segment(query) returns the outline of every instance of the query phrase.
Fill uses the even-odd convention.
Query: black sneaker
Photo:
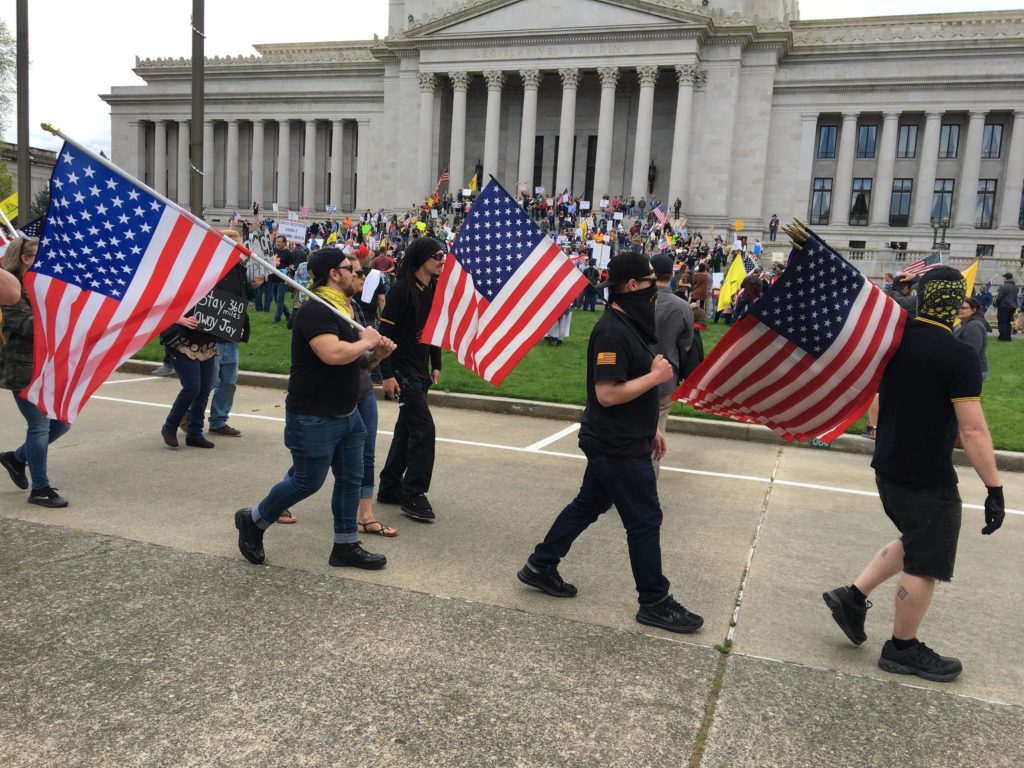
[[[378,493],[376,497],[377,503],[392,505],[400,505],[402,502],[401,498],[397,496],[392,496],[384,494]]]
[[[402,501],[401,506],[401,511],[409,517],[415,520],[423,522],[431,522],[435,520],[435,515],[427,498],[423,493],[415,496],[409,497]]]
[[[857,602],[851,589],[845,585],[823,593],[823,600],[830,610],[836,623],[850,640],[856,645],[861,645],[867,638],[864,628],[865,619],[867,610],[873,605],[868,600],[862,605]]]
[[[963,669],[959,658],[941,656],[921,642],[903,651],[897,650],[890,639],[884,645],[878,663],[879,667],[890,673],[919,676],[924,679],[941,682],[948,682],[957,678]]]
[[[263,546],[263,540],[264,530],[258,527],[252,519],[250,508],[244,508],[237,511],[234,516],[235,526],[239,531],[238,542],[238,548],[245,559],[254,564],[262,564],[266,558]]]
[[[640,623],[680,633],[691,633],[700,629],[704,622],[702,617],[687,610],[670,595],[655,605],[641,606],[636,616],[636,620]]]
[[[26,464],[17,460],[13,451],[0,453],[0,463],[8,472],[12,480],[18,488],[24,490],[29,488],[29,481],[26,472]]]
[[[546,573],[537,573],[525,565],[517,573],[517,577],[522,583],[540,590],[554,597],[567,598],[575,597],[578,589],[573,585],[564,581],[556,570]]]
[[[352,567],[369,570],[378,570],[384,568],[387,562],[386,556],[379,554],[370,553],[363,549],[360,543],[348,544],[339,544],[335,543],[328,561],[330,565],[336,567]]]
[[[38,489],[33,489],[28,498],[29,503],[49,508],[63,508],[68,506],[68,501],[59,495],[54,488],[48,486]]]

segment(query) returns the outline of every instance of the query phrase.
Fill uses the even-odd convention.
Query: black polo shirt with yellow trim
[[[356,406],[360,383],[360,361],[342,365],[328,365],[320,359],[309,344],[319,336],[331,336],[346,342],[358,342],[358,334],[353,328],[320,302],[308,301],[296,311],[293,323],[291,354],[291,365],[286,404],[287,411],[298,414],[321,416],[341,416],[349,414]]]
[[[630,402],[608,407],[603,406],[597,401],[595,384],[602,381],[625,382],[649,373],[655,354],[653,346],[644,341],[638,330],[625,315],[614,309],[607,309],[595,325],[589,340],[587,356],[587,402],[581,422],[579,445],[586,455],[612,455],[627,458],[651,455],[652,442],[657,430],[659,403],[658,387],[653,387]]]
[[[902,341],[885,370],[880,384],[878,429],[872,465],[878,473],[891,482],[920,488],[947,487],[958,483],[952,460],[952,451],[958,428],[954,408],[956,401],[980,400],[982,382],[980,365],[977,355],[969,345],[955,338],[944,325],[919,317],[907,323]]]

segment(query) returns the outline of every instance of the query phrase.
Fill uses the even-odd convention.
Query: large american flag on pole
[[[667,219],[666,215],[661,209],[660,205],[659,205],[652,209],[652,213],[661,225],[664,225]]]
[[[51,199],[36,261],[24,281],[34,312],[34,367],[32,379],[20,395],[55,420],[73,422],[88,398],[124,360],[206,295],[245,251],[204,223],[79,146],[66,141],[58,157],[50,181]]]
[[[743,318],[734,325],[697,369],[689,375],[672,397],[702,410],[769,427],[788,441],[818,439],[829,442],[842,433],[869,406],[885,367],[901,341],[906,315],[899,306],[811,231],[793,229],[790,234],[803,245],[793,249],[785,271]]]
[[[918,259],[899,271],[900,274],[916,277],[924,274],[933,268],[941,266],[942,262],[940,252],[934,252],[928,256]]]
[[[476,199],[452,246],[452,254],[446,261],[436,289],[431,310],[421,335],[421,341],[453,351],[460,363],[497,387],[525,354],[553,324],[588,282],[568,256],[532,222],[518,203],[492,177]]]

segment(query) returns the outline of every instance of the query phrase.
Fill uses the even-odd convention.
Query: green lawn
[[[585,401],[585,351],[589,334],[600,313],[574,312],[570,337],[560,347],[552,347],[542,342],[533,348],[498,388],[492,387],[459,365],[450,352],[445,352],[444,367],[438,389],[445,391],[489,395],[582,405]],[[984,389],[983,403],[996,447],[1007,450],[1024,451],[1024,410],[1020,406],[1020,383],[1024,374],[1024,343],[999,344],[991,336],[988,351],[991,372]],[[270,313],[250,312],[253,343],[240,345],[240,369],[287,374],[289,369],[290,335],[283,322],[274,324]],[[710,350],[729,327],[721,324],[712,324],[703,334],[706,352]],[[164,351],[155,340],[136,355],[147,360],[162,360]],[[720,419],[678,403],[672,413],[701,418]],[[847,431],[858,435],[863,429],[866,419],[862,418]]]

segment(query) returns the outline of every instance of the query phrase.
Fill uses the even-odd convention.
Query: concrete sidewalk
[[[821,603],[820,591],[848,581],[892,533],[874,496],[867,456],[672,433],[662,478],[664,562],[677,599],[707,618],[703,632],[683,638],[634,623],[635,597],[621,524],[609,514],[580,539],[561,570],[581,591],[575,600],[555,600],[519,585],[514,572],[579,485],[583,464],[572,432],[552,440],[568,422],[437,408],[438,460],[431,497],[440,519],[433,525],[417,524],[380,505],[377,516],[401,529],[398,538],[363,537],[366,548],[388,554],[389,568],[375,573],[330,568],[329,487],[295,509],[299,525],[274,527],[265,537],[269,566],[253,567],[238,556],[230,514],[258,500],[290,462],[281,442],[283,398],[275,389],[241,387],[231,423],[244,431],[242,438],[217,438],[216,450],[164,448],[158,431],[178,382],[123,375],[101,388],[72,430],[50,450],[50,475],[72,504],[65,511],[35,508],[5,478],[0,486],[0,634],[8,651],[0,662],[0,765],[676,766],[1018,766],[1024,763],[1024,649],[1015,641],[1024,607],[1019,585],[1024,538],[1018,513],[993,537],[980,537],[981,511],[966,508],[956,580],[940,589],[921,637],[941,651],[962,656],[966,671],[956,683],[943,685],[889,676],[874,664],[892,618],[892,588],[878,590],[862,648],[848,645]],[[1006,473],[1006,502],[1018,510],[1024,497],[1024,475]],[[978,505],[984,494],[972,472],[961,472],[964,503]],[[12,407],[0,412],[4,435],[20,435],[24,426]],[[381,402],[381,430],[392,428],[397,408]],[[387,450],[389,434],[379,435],[378,455]]]

